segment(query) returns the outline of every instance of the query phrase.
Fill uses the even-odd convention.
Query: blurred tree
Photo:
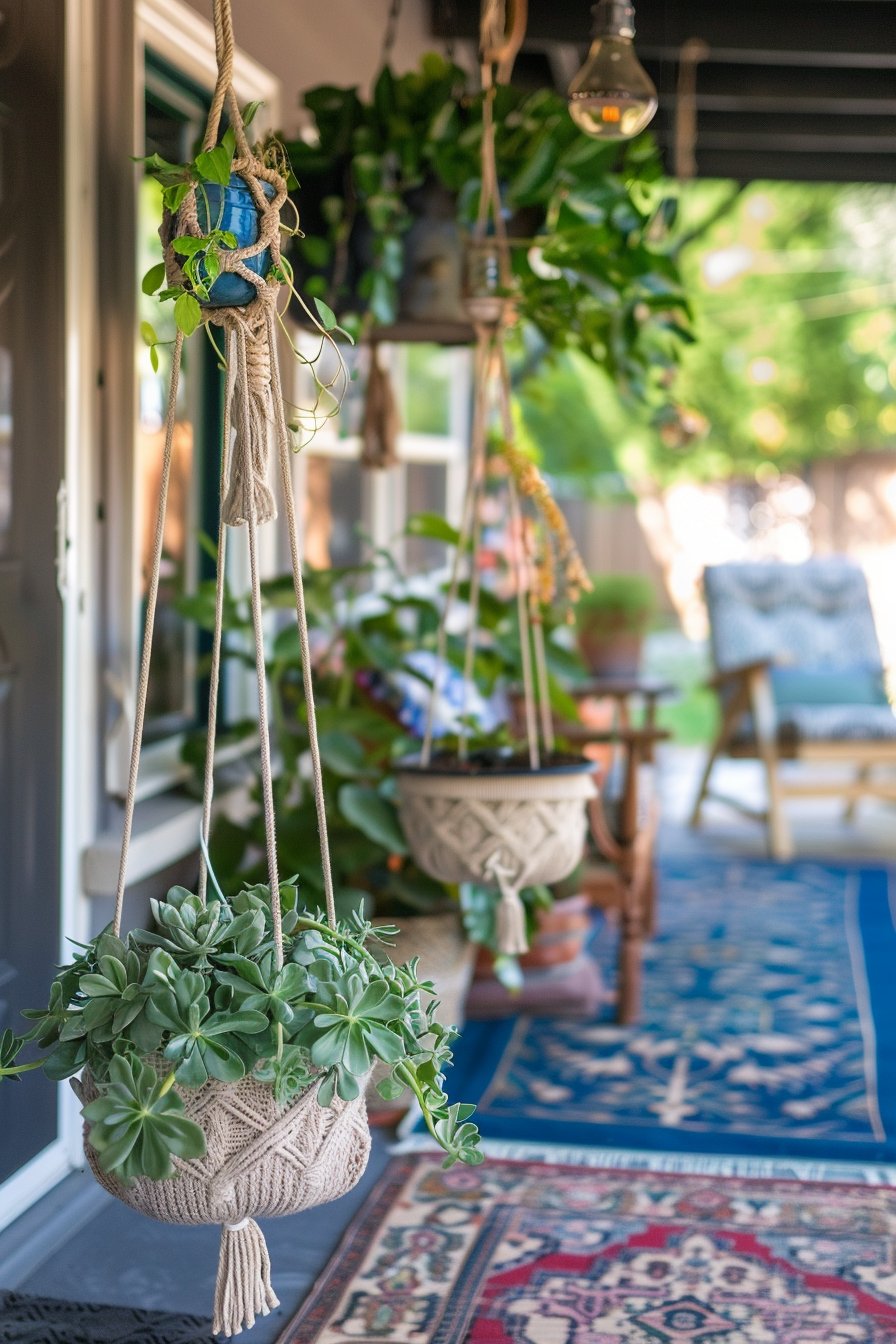
[[[695,181],[682,190],[676,232],[684,285],[693,306],[695,343],[683,351],[681,366],[669,388],[671,403],[657,410],[626,403],[603,373],[570,353],[540,365],[517,384],[517,413],[529,442],[549,473],[600,482],[615,469],[630,481],[664,486],[681,479],[704,480],[749,476],[768,482],[816,457],[896,445],[896,281],[896,190],[886,186],[754,182],[698,238],[692,235],[731,193],[731,184]]]

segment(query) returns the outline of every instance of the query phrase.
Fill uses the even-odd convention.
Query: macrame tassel
[[[499,886],[501,896],[495,913],[496,949],[500,955],[521,955],[529,950],[526,928],[525,911],[518,888],[512,881],[513,872],[501,863],[498,853],[490,858],[485,866],[486,872],[493,875]]]
[[[235,434],[231,460],[229,488],[223,506],[223,515],[226,523],[234,527],[250,520],[254,510],[256,521],[262,523],[277,517],[276,507],[268,482],[269,425],[275,419],[271,385],[271,355],[266,324],[248,333],[243,322],[236,324],[236,364],[232,418]]]
[[[362,448],[361,463],[365,468],[384,469],[392,467],[398,463],[397,441],[401,426],[400,419],[389,373],[379,365],[378,345],[373,345],[371,352],[371,358],[362,431]]]
[[[234,1336],[242,1332],[243,1327],[253,1328],[257,1314],[266,1315],[280,1304],[271,1286],[269,1254],[262,1231],[253,1219],[245,1218],[240,1223],[223,1225],[215,1293],[213,1333]]]

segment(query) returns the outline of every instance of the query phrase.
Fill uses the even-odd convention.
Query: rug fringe
[[[857,1162],[829,1162],[783,1158],[771,1158],[678,1152],[655,1152],[484,1138],[480,1146],[486,1156],[501,1160],[539,1162],[551,1165],[563,1165],[688,1175],[707,1175],[896,1187],[896,1166],[885,1164],[875,1165]],[[404,1134],[388,1151],[395,1155],[441,1151],[428,1134]]]

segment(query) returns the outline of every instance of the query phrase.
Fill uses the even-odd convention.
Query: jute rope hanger
[[[206,151],[217,144],[222,110],[227,104],[237,152],[231,169],[245,182],[259,215],[258,240],[246,248],[220,252],[221,270],[239,274],[255,287],[255,297],[244,307],[205,309],[202,320],[222,326],[225,374],[215,612],[201,830],[200,900],[205,903],[209,876],[206,859],[213,803],[215,735],[220,678],[228,526],[247,526],[258,697],[263,810],[276,963],[282,968],[284,951],[275,824],[258,549],[258,524],[276,515],[267,479],[269,440],[276,433],[299,630],[313,781],[328,924],[337,927],[291,466],[292,446],[286,422],[277,350],[277,286],[249,269],[244,261],[269,249],[273,268],[280,266],[279,211],[288,194],[282,176],[262,163],[249,147],[232,84],[234,41],[229,0],[213,0],[218,73],[203,144]],[[181,1093],[186,1114],[202,1125],[207,1141],[206,1157],[180,1164],[178,1179],[162,1183],[139,1177],[129,1188],[103,1172],[88,1142],[84,1150],[99,1182],[127,1204],[165,1222],[192,1224],[221,1222],[222,1237],[215,1297],[214,1331],[234,1335],[279,1304],[271,1286],[269,1257],[262,1232],[252,1216],[286,1214],[337,1198],[354,1185],[365,1168],[370,1144],[362,1091],[356,1100],[320,1107],[314,1085],[280,1109],[271,1088],[248,1075],[235,1084],[210,1083]],[[120,934],[157,604],[184,336],[178,329],[173,344],[158,511],[150,571],[113,929]],[[170,283],[183,279],[171,242],[178,232],[202,236],[194,186],[175,218],[165,219],[161,231]],[[98,1094],[87,1070],[79,1086],[83,1102]],[[261,181],[274,189],[270,197],[260,188]]]
[[[437,632],[436,665],[430,694],[420,760],[425,768],[431,761],[436,701],[440,692],[447,651],[447,624],[457,600],[464,556],[469,549],[470,608],[465,651],[461,719],[465,717],[473,672],[479,608],[480,576],[475,560],[480,534],[480,505],[485,492],[487,437],[490,414],[498,409],[504,439],[511,444],[515,437],[510,405],[510,380],[504,333],[510,319],[510,303],[501,304],[496,321],[475,321],[476,341],[473,426],[469,469],[460,529],[445,601]],[[483,118],[479,207],[473,232],[474,246],[485,244],[490,221],[494,230],[501,289],[509,293],[512,282],[509,242],[502,211],[495,150],[494,102],[497,84],[509,82],[514,60],[525,35],[528,0],[484,0],[480,28],[480,57],[483,98]],[[534,642],[543,744],[549,754],[554,748],[543,633],[538,625],[531,633],[527,594],[531,583],[521,511],[512,473],[508,478],[509,509],[512,533],[511,567],[514,578],[520,639],[527,745],[531,770],[540,770],[539,721],[530,639]],[[458,756],[468,757],[467,728],[460,728]],[[494,384],[498,384],[497,407],[492,406]]]
[[[276,345],[275,307],[278,288],[245,267],[244,259],[270,249],[273,264],[279,264],[279,208],[286,196],[286,184],[277,172],[261,163],[249,146],[232,83],[234,41],[230,0],[214,0],[214,20],[218,74],[203,142],[205,151],[217,145],[221,114],[227,101],[238,153],[232,169],[246,182],[259,213],[259,240],[245,249],[221,253],[221,271],[235,271],[256,286],[256,298],[244,308],[206,309],[203,319],[223,327],[226,370],[215,611],[206,760],[203,791],[202,834],[205,848],[209,840],[214,780],[214,753],[221,657],[227,526],[245,522],[248,528],[252,609],[258,685],[263,806],[273,922],[278,966],[283,964],[282,915],[279,892],[257,541],[257,524],[275,516],[274,502],[266,481],[269,426],[272,420],[277,434],[282,488],[286,510],[302,660],[314,793],[318,822],[328,923],[335,928],[336,918],[312,680],[310,651],[290,464],[291,445],[285,421]],[[178,330],[174,343],[158,510],[150,577],[113,927],[117,935],[120,931],[149,678],[152,641],[157,604],[184,334]],[[184,230],[201,236],[195,187],[182,205],[178,218]],[[207,872],[204,852],[200,864],[199,897],[206,901]],[[171,248],[172,226],[169,222],[166,251],[168,267],[176,272],[178,266]],[[269,201],[257,181],[268,181],[276,190]],[[236,437],[231,451],[232,407],[236,413]]]

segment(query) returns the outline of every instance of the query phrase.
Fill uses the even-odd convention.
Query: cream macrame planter
[[[202,840],[207,846],[211,819],[215,733],[221,654],[228,526],[247,525],[259,706],[261,774],[274,941],[279,968],[284,955],[277,861],[258,556],[257,524],[275,516],[274,501],[267,480],[269,440],[276,439],[290,543],[328,921],[336,926],[296,516],[291,477],[291,442],[284,415],[276,336],[278,286],[248,269],[244,260],[269,248],[273,269],[279,265],[279,210],[287,195],[284,178],[257,159],[248,145],[232,84],[234,44],[229,0],[213,0],[218,74],[203,147],[210,150],[217,142],[221,112],[226,97],[237,146],[233,169],[248,186],[260,217],[257,243],[220,254],[221,270],[237,273],[255,285],[256,295],[248,305],[205,309],[203,320],[223,327],[226,367],[217,566],[216,616],[210,677],[208,738],[203,803]],[[366,1166],[370,1145],[363,1086],[356,1100],[320,1107],[316,1082],[281,1110],[270,1087],[249,1076],[231,1084],[212,1080],[196,1090],[177,1086],[186,1116],[200,1125],[208,1145],[204,1158],[187,1161],[172,1157],[177,1176],[160,1182],[141,1177],[129,1185],[102,1170],[85,1126],[85,1155],[99,1183],[127,1205],[159,1220],[186,1225],[223,1224],[215,1297],[214,1332],[234,1335],[279,1304],[271,1286],[269,1256],[255,1217],[288,1214],[334,1200],[356,1185]],[[113,933],[120,934],[162,555],[183,336],[179,330],[174,341],[158,511],[140,669]],[[161,231],[170,283],[184,279],[171,243],[179,235],[201,236],[194,187],[175,218],[167,215]],[[88,1069],[74,1088],[85,1104],[100,1094]],[[204,857],[200,870],[199,897],[205,901],[207,871]],[[270,198],[261,190],[261,180],[274,187]],[[157,1057],[159,1073],[171,1066]]]
[[[440,768],[433,756],[434,713],[447,656],[448,617],[459,594],[462,556],[473,555],[469,576],[469,616],[464,664],[465,697],[459,721],[465,721],[467,689],[473,678],[481,576],[475,562],[480,536],[479,507],[485,488],[488,425],[493,387],[497,386],[502,438],[511,445],[515,439],[504,331],[514,319],[512,268],[496,168],[493,105],[497,84],[507,82],[525,31],[526,0],[483,0],[480,29],[480,55],[484,96],[479,213],[468,257],[469,291],[463,301],[476,332],[472,444],[463,513],[446,599],[437,632],[436,663],[420,760],[398,768],[398,808],[403,829],[417,865],[435,879],[451,884],[469,881],[496,884],[501,894],[496,911],[496,951],[516,956],[529,950],[521,888],[562,880],[574,870],[584,854],[587,802],[596,796],[592,763],[582,758],[555,757],[546,655],[541,621],[528,618],[528,595],[532,582],[524,552],[521,508],[512,472],[508,476],[509,520],[516,539],[514,562],[529,770]],[[462,763],[468,754],[464,731],[460,732],[458,754]],[[537,708],[540,712],[544,758],[540,750]],[[475,275],[487,276],[482,289],[476,289]],[[489,266],[473,264],[488,253]]]
[[[185,1225],[222,1224],[221,1259],[215,1305],[215,1331],[235,1334],[280,1304],[270,1282],[270,1260],[263,1235],[254,1218],[289,1215],[339,1198],[355,1185],[366,1168],[371,1144],[363,1092],[350,1103],[336,1098],[328,1108],[318,1105],[316,1085],[303,1092],[285,1109],[278,1108],[271,1088],[248,1076],[233,1084],[211,1080],[198,1089],[177,1088],[187,1118],[199,1124],[207,1138],[206,1156],[189,1161],[173,1157],[177,1177],[161,1182],[140,1176],[129,1187],[102,1169],[85,1133],[85,1154],[99,1185],[133,1209],[162,1222]],[[88,1070],[74,1087],[84,1105],[100,1095]]]
[[[511,956],[527,951],[524,914],[519,894],[521,888],[561,880],[574,869],[583,854],[586,832],[586,802],[597,795],[589,763],[583,762],[581,770],[545,768],[527,773],[441,774],[410,766],[398,774],[398,804],[401,823],[415,860],[422,870],[445,883],[496,882],[502,895],[496,911],[498,950]]]

